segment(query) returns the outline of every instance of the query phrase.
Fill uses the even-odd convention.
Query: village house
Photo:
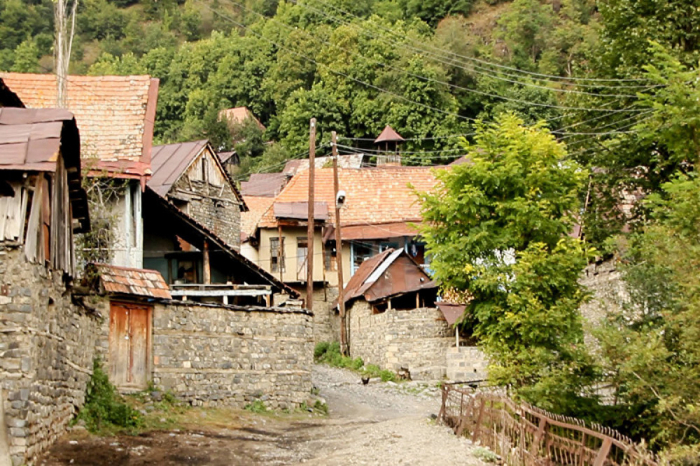
[[[287,297],[296,298],[298,294],[275,277],[247,259],[240,253],[241,231],[241,215],[248,209],[237,189],[222,166],[208,140],[157,146],[153,150],[152,173],[144,198],[144,263],[146,267],[159,271],[165,279],[174,297],[227,304],[247,304],[270,305],[274,302],[273,294],[284,293]]]
[[[77,252],[84,262],[98,260],[120,266],[139,268],[143,266],[143,253],[142,194],[151,171],[151,154],[159,81],[148,76],[68,76],[66,107],[75,115],[81,133],[83,168],[90,178],[88,191],[100,191],[99,197],[104,200],[104,208],[93,216],[97,232],[110,232],[101,236],[99,241],[86,241],[84,249]],[[55,106],[57,101],[56,75],[39,74],[0,73],[7,86],[15,92],[28,108],[50,108]]]
[[[390,248],[403,249],[420,264],[426,266],[429,261],[415,225],[421,222],[420,206],[417,197],[410,185],[420,191],[431,190],[436,181],[430,167],[383,166],[377,167],[338,170],[340,188],[347,196],[341,212],[341,223],[344,280],[349,280],[364,260]],[[251,219],[243,223],[248,226],[247,243],[241,250],[251,260],[299,292],[305,289],[307,256],[307,219],[309,170],[302,170],[293,176],[281,193],[270,202],[262,197],[244,198],[251,207]],[[335,239],[335,195],[332,168],[322,168],[315,171],[315,195],[314,280],[316,288],[314,294],[314,314],[317,340],[337,339],[337,330],[331,304],[337,295],[337,259]],[[250,227],[255,220],[255,228]]]
[[[0,464],[27,464],[61,436],[75,413],[84,403],[86,386],[90,377],[100,317],[71,294],[76,267],[74,234],[89,232],[90,224],[86,194],[81,185],[80,139],[74,116],[68,111],[56,109],[31,109],[2,107],[0,111]],[[16,106],[17,100],[6,98],[4,87],[0,85],[0,102]]]
[[[434,380],[446,378],[461,381],[479,380],[485,378],[486,360],[476,346],[467,346],[468,341],[460,341],[459,332],[455,330],[455,323],[464,311],[463,305],[455,312],[454,306],[437,303],[438,286],[405,250],[390,248],[363,262],[344,289],[344,298],[347,316],[347,333],[349,353],[352,358],[362,358],[365,364],[373,364],[385,369],[404,374],[415,380]]]

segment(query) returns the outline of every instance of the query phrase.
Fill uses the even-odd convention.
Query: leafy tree
[[[228,122],[228,125],[235,150],[240,157],[247,157],[256,158],[262,155],[265,149],[264,131],[253,118],[246,118],[243,122]]]
[[[35,40],[31,39],[27,39],[20,44],[15,50],[14,55],[14,63],[12,66],[11,71],[26,73],[35,73],[39,71],[39,64],[40,52]]]
[[[446,1],[442,0],[400,0],[398,7],[403,10],[407,18],[417,17],[426,22],[432,26],[436,26],[439,21],[449,15],[455,15],[459,14],[466,15],[470,10],[473,2],[470,0]]]
[[[663,185],[662,192],[651,195],[648,200],[652,220],[638,233],[623,242],[624,276],[630,299],[619,311],[610,312],[607,323],[599,333],[605,369],[610,376],[620,408],[616,410],[618,420],[632,434],[650,439],[654,448],[665,448],[668,458],[680,464],[694,464],[700,454],[700,320],[700,281],[697,274],[697,264],[700,260],[700,178],[695,174],[682,175]]]
[[[540,124],[525,128],[522,120],[512,115],[502,115],[493,123],[478,123],[474,145],[467,145],[470,162],[437,172],[440,184],[434,193],[423,193],[423,234],[432,258],[431,269],[444,288],[465,291],[472,296],[463,318],[474,326],[475,334],[490,359],[489,377],[497,384],[512,386],[517,395],[546,409],[581,415],[595,404],[587,390],[597,374],[583,344],[583,333],[578,308],[587,296],[578,279],[592,251],[585,251],[581,241],[570,236],[578,207],[578,195],[587,173],[567,158],[565,148]]]

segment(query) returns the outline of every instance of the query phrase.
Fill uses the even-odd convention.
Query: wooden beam
[[[203,282],[207,285],[211,283],[211,273],[209,253],[209,248],[208,241],[204,239],[203,246]]]
[[[346,313],[344,295],[343,267],[342,262],[342,241],[340,215],[340,207],[337,201],[339,189],[338,164],[338,155],[336,138],[336,133],[334,130],[331,134],[332,143],[331,141],[333,163],[335,203],[335,221],[336,251],[338,274],[338,299],[340,318],[340,339],[341,353],[345,356],[349,355],[349,350],[347,336]]]
[[[312,118],[310,122],[309,161],[309,184],[308,207],[307,245],[307,279],[306,306],[308,310],[313,311],[313,289],[314,281],[313,274],[314,252],[314,210],[315,188],[315,155],[316,133],[316,119]]]
[[[267,290],[171,290],[170,292],[172,296],[190,297],[213,297],[236,296],[243,296],[254,297],[271,295],[271,291]]]

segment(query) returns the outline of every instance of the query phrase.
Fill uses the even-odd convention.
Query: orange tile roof
[[[159,272],[154,270],[140,269],[121,267],[104,264],[93,264],[97,269],[101,283],[105,291],[109,294],[124,294],[155,298],[172,299],[168,286]]]
[[[341,215],[342,225],[382,224],[414,221],[419,222],[421,218],[419,201],[409,185],[413,185],[419,191],[430,191],[437,183],[431,167],[380,167],[382,168],[339,169],[339,187],[346,192],[346,200]],[[327,202],[329,208],[329,223],[335,223],[335,199],[332,169],[317,169],[315,181],[315,202]],[[274,201],[279,202],[303,202],[308,200],[308,191],[309,171],[302,171],[293,177],[291,181]],[[273,227],[277,226],[272,207],[268,208],[259,223],[259,227]]]
[[[158,80],[147,76],[70,76],[68,80],[67,108],[75,115],[80,133],[83,159],[95,158],[99,169],[132,171],[136,174],[143,174],[150,166],[150,161],[158,86]],[[17,94],[28,108],[55,108],[57,104],[57,93],[56,76],[49,74],[0,73],[0,77],[11,90]]]
[[[274,201],[274,197],[248,196],[244,196],[245,202],[250,211],[241,213],[241,231],[247,235],[254,235],[258,222],[266,211],[271,207]]]

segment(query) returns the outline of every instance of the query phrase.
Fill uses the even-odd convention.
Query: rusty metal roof
[[[308,219],[309,202],[275,202],[273,205],[274,214],[276,218],[297,219]],[[314,202],[314,220],[328,220],[328,207],[326,202]]]
[[[67,108],[76,116],[82,139],[82,158],[90,160],[93,171],[104,170],[113,173],[141,176],[147,174],[150,166],[151,151],[159,81],[143,74],[143,76],[68,76]],[[15,92],[28,108],[54,108],[57,103],[56,75],[49,74],[0,73],[0,77],[11,90]]]
[[[345,288],[344,297],[346,304],[353,300],[363,297],[369,302],[374,302],[412,292],[438,288],[436,284],[419,265],[414,262],[403,249],[395,250],[390,248],[362,263]]]
[[[67,174],[73,218],[79,221],[81,228],[75,232],[86,232],[90,229],[87,195],[81,184],[81,152],[80,137],[73,114],[63,109],[31,109],[3,107],[0,111],[0,170],[38,171],[55,172],[59,153],[62,155]]]
[[[173,186],[182,176],[195,159],[208,148],[213,160],[218,164],[223,176],[227,181],[241,205],[241,210],[246,211],[247,207],[243,198],[225,170],[220,164],[220,160],[207,139],[196,141],[162,145],[153,147],[151,166],[152,170],[152,175],[147,184],[152,190],[161,196],[165,197]]]
[[[436,305],[439,308],[449,325],[453,325],[461,318],[464,313],[467,304],[462,304],[442,302],[437,302]]]
[[[403,237],[405,236],[412,237],[418,235],[418,231],[413,225],[414,222],[395,222],[393,223],[349,226],[341,228],[342,240],[363,240]]]
[[[196,157],[209,145],[207,140],[195,141],[155,146],[153,147],[151,165],[152,175],[148,182],[148,186],[161,196],[166,196],[172,186],[182,175]]]
[[[165,299],[172,299],[168,286],[160,273],[154,270],[121,267],[104,264],[93,264],[97,271],[102,285],[106,293],[111,294],[129,295],[152,298]]]
[[[374,142],[375,144],[383,142],[402,142],[406,140],[400,136],[394,129],[387,125],[381,133]]]

